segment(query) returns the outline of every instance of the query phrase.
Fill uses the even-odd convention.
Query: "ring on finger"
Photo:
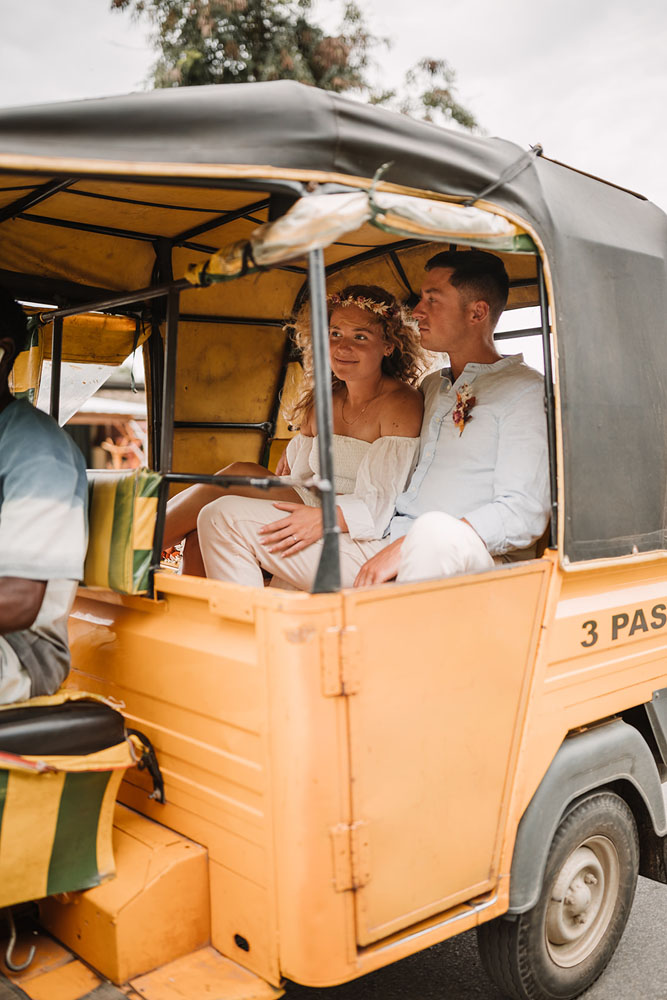
[[[297,543],[298,541],[298,539],[296,535],[294,534],[291,536],[294,543]]]

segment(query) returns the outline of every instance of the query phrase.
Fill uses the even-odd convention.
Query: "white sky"
[[[457,72],[460,99],[473,110],[487,133],[512,139],[523,147],[541,141],[547,155],[643,193],[667,210],[667,133],[665,109],[667,105],[667,2],[658,0],[360,0],[375,33],[393,38],[393,48],[376,52],[378,64],[387,85],[400,86],[404,70],[424,56],[447,59]],[[0,0],[3,30],[0,39],[0,106],[75,99],[142,89],[153,59],[144,25],[109,9],[109,0]],[[333,29],[341,6],[334,0],[317,0],[318,15]]]

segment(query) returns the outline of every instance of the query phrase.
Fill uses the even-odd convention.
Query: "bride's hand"
[[[259,532],[262,537],[262,543],[272,552],[280,553],[284,556],[289,557],[302,550],[321,538],[323,534],[322,521],[322,513],[320,507],[311,507],[298,503],[277,501],[272,505],[280,510],[287,511],[288,516],[263,527]]]

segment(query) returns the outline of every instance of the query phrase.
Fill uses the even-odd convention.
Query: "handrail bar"
[[[109,309],[119,306],[128,305],[161,297],[168,295],[172,291],[181,291],[195,287],[185,278],[172,282],[124,293],[75,306],[65,307],[53,310],[47,310],[39,314],[42,322],[47,323],[54,319]]]

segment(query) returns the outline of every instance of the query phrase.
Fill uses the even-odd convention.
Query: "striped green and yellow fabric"
[[[42,898],[55,893],[90,888],[113,876],[115,872],[111,838],[114,808],[119,785],[127,768],[134,764],[128,742],[119,745],[83,757],[39,758],[0,753],[0,907]]]
[[[9,377],[9,385],[15,397],[27,399],[30,403],[34,404],[38,396],[43,361],[44,345],[43,332],[37,323],[32,322],[33,317],[29,317],[28,326],[29,331],[27,347],[22,352],[18,354]]]
[[[157,473],[144,469],[139,469],[132,472],[97,470],[88,472],[89,492],[89,540],[84,572],[84,585],[102,587],[126,594],[139,594],[147,592],[161,476]]]

